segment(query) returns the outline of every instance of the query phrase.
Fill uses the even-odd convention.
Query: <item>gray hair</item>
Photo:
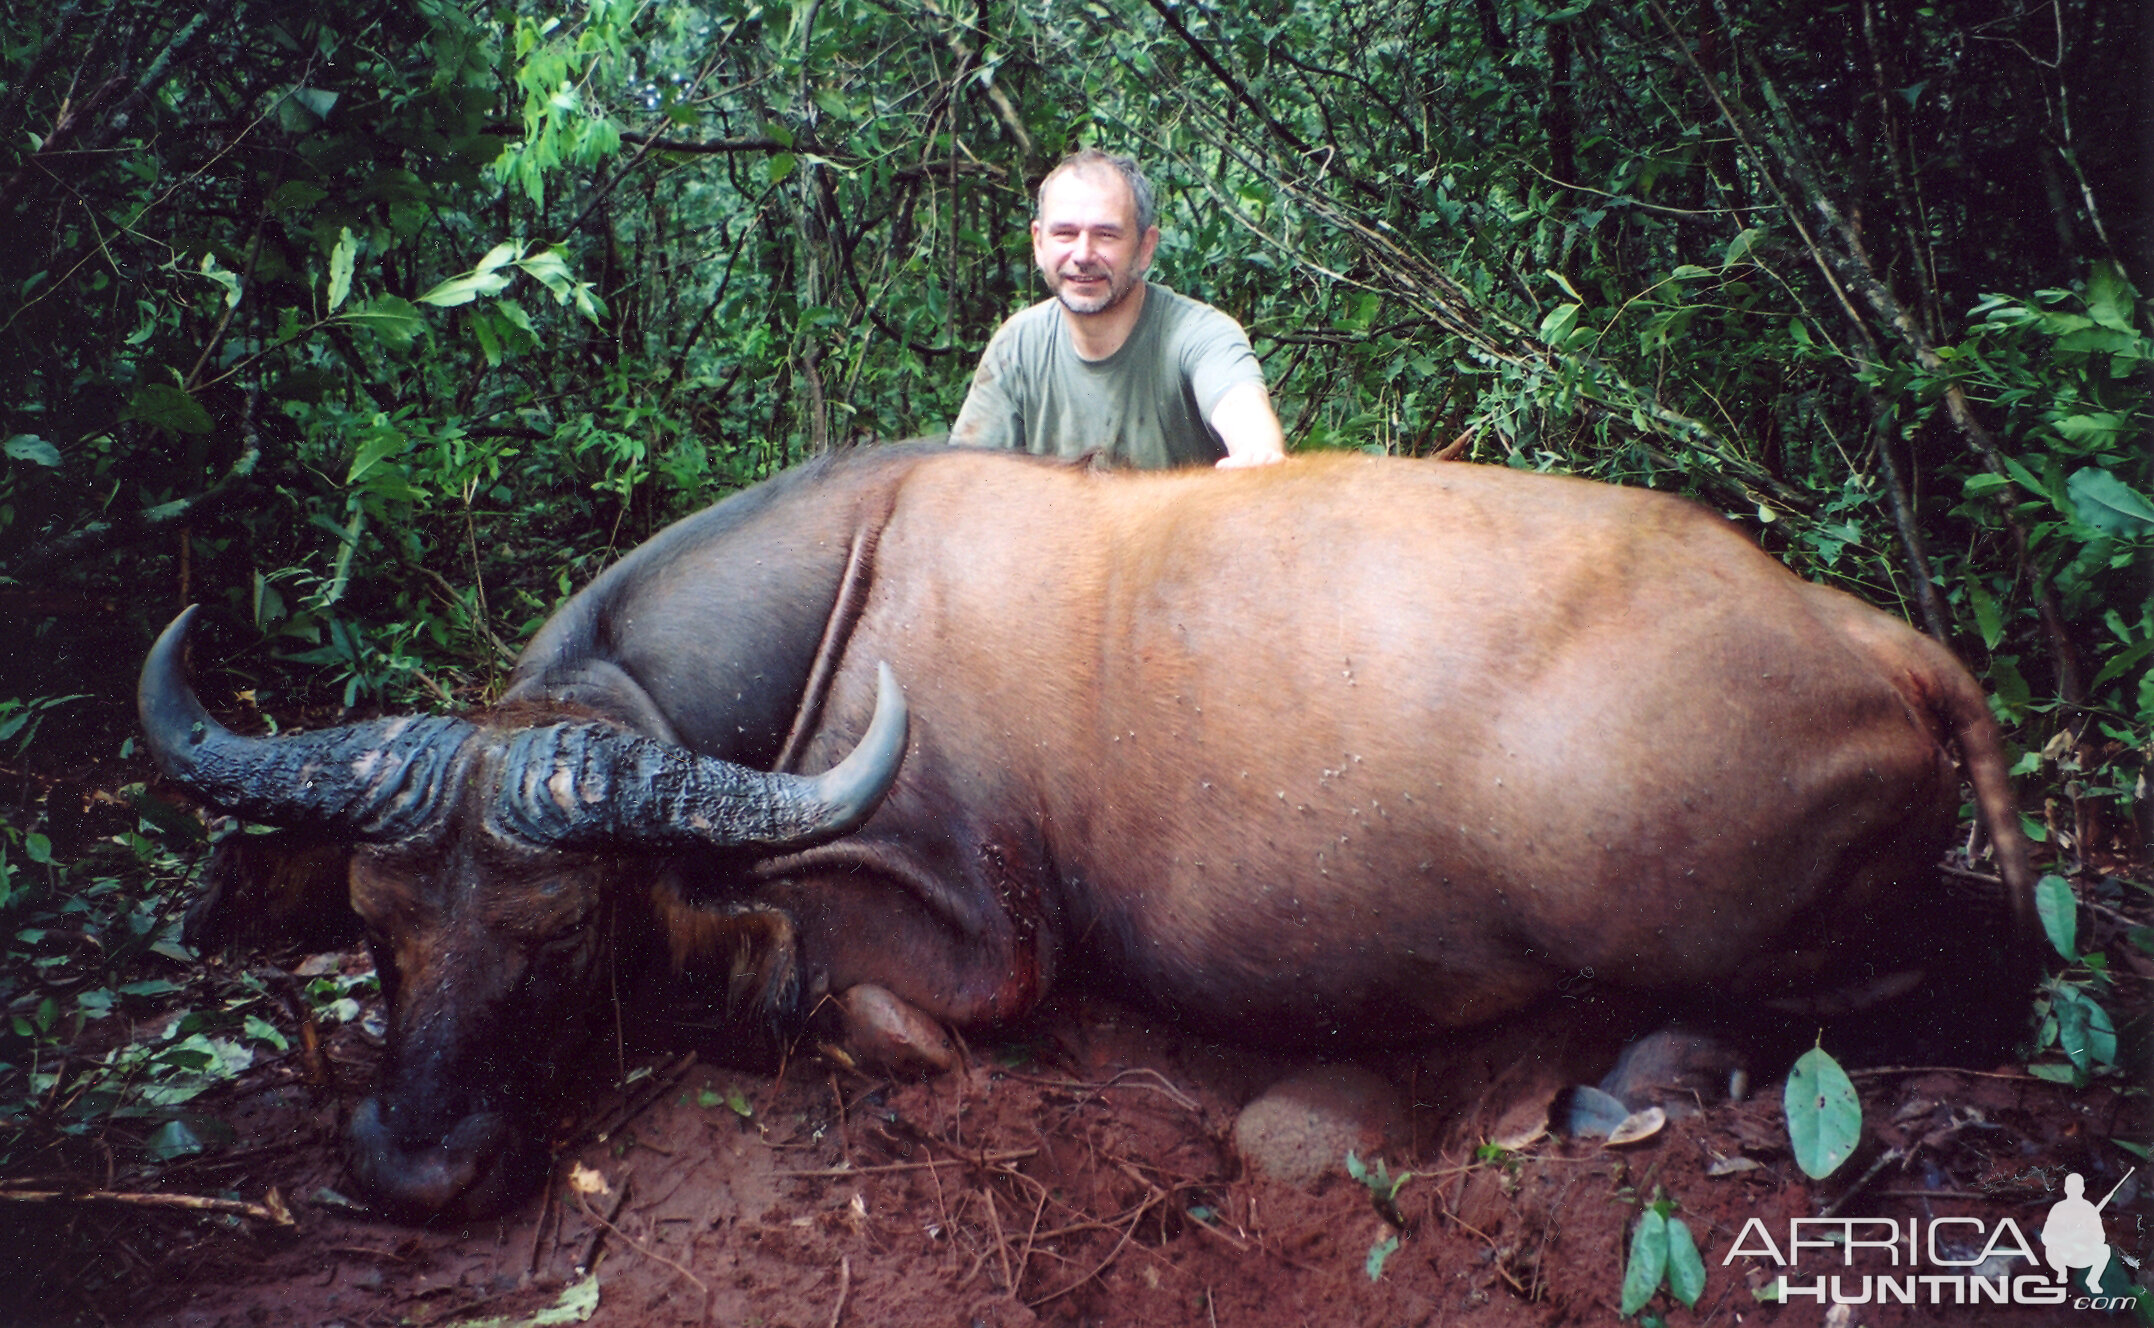
[[[1129,189],[1135,205],[1137,235],[1141,236],[1155,224],[1156,214],[1153,188],[1133,156],[1105,152],[1096,148],[1085,148],[1067,155],[1042,179],[1036,198],[1036,215],[1044,204],[1044,193],[1049,184],[1064,174],[1078,172],[1110,171],[1120,176]]]

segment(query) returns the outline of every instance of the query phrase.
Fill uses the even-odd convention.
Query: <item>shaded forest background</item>
[[[1156,1],[803,0],[502,5],[0,0],[0,623],[0,999],[0,1165],[131,1109],[150,1155],[202,1145],[128,1086],[179,1080],[264,1034],[265,994],[220,993],[227,1040],[144,1058],[90,1095],[67,1050],[114,1018],[190,991],[176,908],[201,827],[145,792],[131,742],[133,672],[153,632],[186,602],[206,604],[204,696],[238,718],[321,724],[349,711],[461,708],[492,696],[523,641],[565,595],[665,522],[825,448],[946,428],[989,331],[1037,293],[1023,236],[1033,184],[1064,150],[1090,143],[1139,154],[1164,196],[1157,278],[1237,315],[1263,358],[1291,447],[1437,453],[1691,493],[1740,522],[1803,575],[1843,586],[1947,640],[1982,678],[2010,732],[2030,828],[2058,870],[2146,855],[2154,710],[2148,281],[2154,275],[2145,7],[2107,0],[1738,4],[1737,0],[1330,0],[1250,8]]]

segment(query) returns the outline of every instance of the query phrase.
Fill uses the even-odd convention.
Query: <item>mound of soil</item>
[[[2068,1089],[2009,1065],[1990,1070],[1886,1068],[1856,1072],[1867,1122],[1863,1151],[1825,1183],[1805,1179],[1789,1155],[1779,1084],[1683,1117],[1630,1147],[1524,1136],[1547,1097],[1548,1073],[1474,1070],[1472,1102],[1444,1088],[1445,1067],[1406,1058],[1372,1063],[1414,1108],[1390,1175],[1413,1171],[1385,1206],[1337,1160],[1307,1188],[1267,1179],[1245,1166],[1232,1141],[1239,1109],[1309,1063],[1218,1045],[1101,999],[1061,999],[1021,1042],[971,1049],[962,1073],[908,1083],[863,1078],[801,1050],[775,1076],[740,1073],[676,1051],[649,1056],[579,1121],[566,1123],[545,1192],[503,1219],[420,1230],[377,1221],[342,1197],[338,1136],[377,1054],[356,1026],[338,1030],[314,1063],[298,1053],[259,1068],[210,1108],[235,1128],[236,1144],[168,1167],[163,1190],[240,1199],[263,1213],[199,1212],[113,1198],[0,1204],[0,1322],[231,1328],[258,1325],[744,1325],[1007,1328],[1023,1325],[1545,1325],[1616,1322],[1631,1226],[1657,1191],[1672,1197],[1705,1258],[1706,1288],[1692,1310],[1662,1291],[1646,1309],[1669,1324],[2087,1323],[2088,1309],[1954,1304],[1966,1273],[2049,1274],[1992,1239],[2007,1218],[2039,1259],[2041,1225],[2068,1172],[2083,1174],[2089,1200],[2124,1182],[2101,1212],[2111,1243],[2136,1260],[2148,1254],[2149,1190],[2111,1140],[2152,1138],[2145,1096],[2111,1087]],[[1757,1299],[1783,1273],[1836,1276],[1849,1309]],[[1791,1270],[1760,1249],[1788,1250],[1789,1219],[1825,1215],[1881,1221],[1805,1230],[1842,1243],[1800,1250]],[[1907,1265],[1910,1232],[1947,1257],[1981,1266]],[[1879,1303],[1879,1276],[1908,1277],[1917,1304]],[[2143,1276],[2115,1260],[2115,1285]]]

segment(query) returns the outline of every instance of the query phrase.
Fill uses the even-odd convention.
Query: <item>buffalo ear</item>
[[[214,847],[205,871],[203,894],[186,910],[182,941],[202,955],[225,950],[265,952],[293,949],[314,953],[345,948],[361,938],[362,926],[348,899],[351,844],[297,832],[229,835]]]

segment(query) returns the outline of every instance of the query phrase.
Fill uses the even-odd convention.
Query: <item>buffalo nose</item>
[[[498,1112],[482,1111],[465,1116],[435,1142],[399,1139],[380,1097],[371,1095],[358,1106],[350,1125],[351,1168],[362,1196],[372,1205],[402,1220],[421,1221],[437,1217],[474,1218],[500,1211],[517,1198],[515,1140],[510,1121]]]

